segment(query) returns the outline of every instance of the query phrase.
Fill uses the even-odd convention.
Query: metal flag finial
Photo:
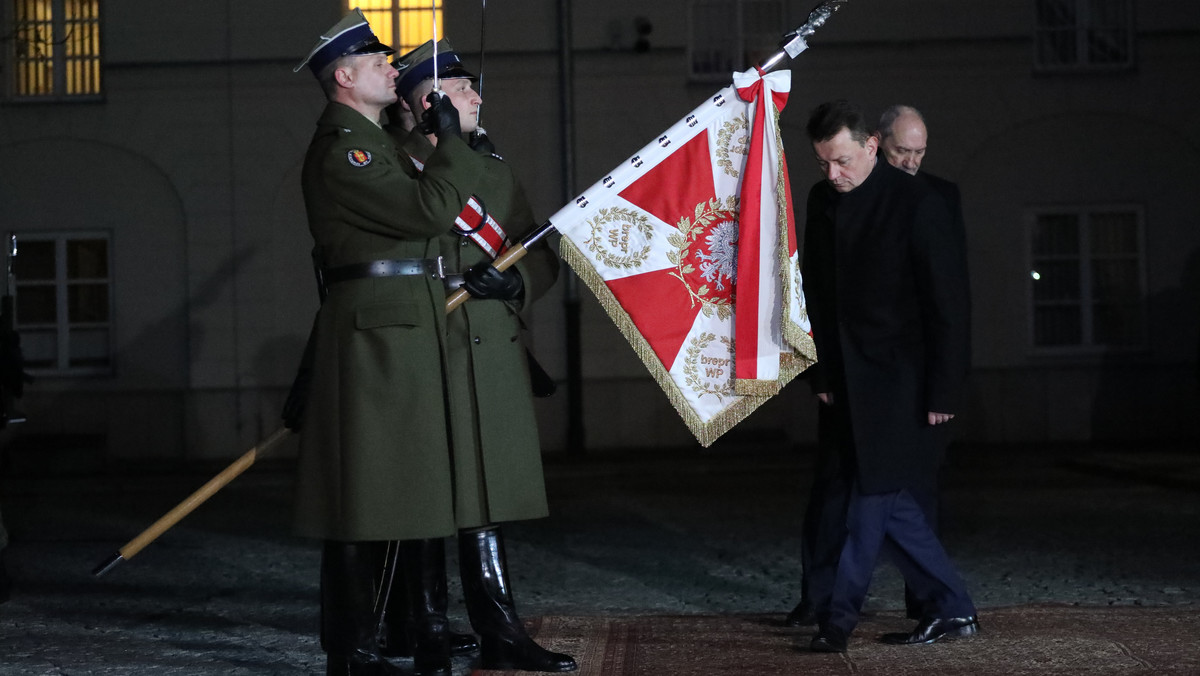
[[[783,36],[782,50],[763,63],[759,68],[762,72],[767,72],[777,65],[786,56],[794,58],[808,48],[805,38],[815,33],[816,29],[822,26],[830,16],[850,0],[826,0],[813,9],[809,14],[805,23],[799,27]]]
[[[849,0],[827,0],[816,7],[811,11],[807,19],[806,23],[795,31],[798,34],[805,37],[813,34],[817,28],[821,27],[832,14]]]

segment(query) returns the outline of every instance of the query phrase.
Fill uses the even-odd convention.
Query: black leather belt
[[[419,276],[428,275],[442,280],[446,277],[442,256],[435,259],[412,259],[378,260],[365,263],[353,264],[323,269],[321,275],[325,286],[354,279],[400,276]]]

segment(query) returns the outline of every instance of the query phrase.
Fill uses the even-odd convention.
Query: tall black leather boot
[[[389,663],[379,654],[376,641],[378,618],[375,612],[376,593],[373,548],[374,543],[326,541],[323,546],[321,572],[321,643],[327,654],[327,676],[399,676],[405,672]]]
[[[379,642],[381,654],[390,657],[413,657],[415,621],[414,606],[410,592],[410,585],[404,581],[409,576],[418,572],[406,568],[398,555],[398,542],[389,542],[379,550],[380,558],[377,567],[383,577],[394,581],[386,598],[385,610],[380,627]],[[478,651],[479,646],[474,635],[448,630],[451,654],[455,656],[468,655]]]
[[[401,583],[408,596],[411,608],[411,620],[409,632],[414,662],[414,673],[418,676],[451,676],[451,660],[447,613],[447,589],[444,539],[399,541],[399,564],[406,574],[395,582]]]
[[[484,528],[460,531],[458,535],[460,573],[467,607],[472,627],[480,637],[481,651],[481,668],[486,669],[512,669],[547,672],[564,672],[577,670],[576,660],[567,655],[549,651],[535,643],[528,635],[515,609],[502,536],[497,525]]]

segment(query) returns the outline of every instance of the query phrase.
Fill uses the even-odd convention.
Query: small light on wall
[[[1036,281],[1040,280],[1040,273],[1035,270],[1031,271],[1031,275],[1034,280]]]

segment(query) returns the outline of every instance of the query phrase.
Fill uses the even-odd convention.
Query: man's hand
[[[491,155],[496,155],[496,149],[486,133],[483,129],[478,129],[471,133],[469,143],[470,147],[480,153]]]
[[[928,424],[932,426],[944,423],[948,421],[954,417],[954,414],[932,412],[928,412],[927,416],[928,420]]]
[[[463,286],[472,297],[483,299],[508,300],[514,300],[520,298],[523,293],[523,280],[515,266],[502,271],[498,270],[488,262],[481,262],[463,273]]]
[[[449,97],[438,91],[433,91],[425,98],[429,105],[422,115],[422,132],[435,134],[439,139],[452,135],[461,135],[461,125],[458,111]]]

